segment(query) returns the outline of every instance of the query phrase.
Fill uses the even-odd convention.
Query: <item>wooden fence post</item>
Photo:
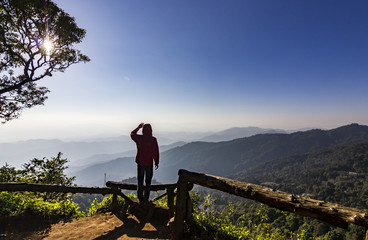
[[[129,206],[130,205],[126,202],[125,202],[122,208],[121,213],[123,217],[126,217]]]
[[[171,218],[172,216],[173,218],[175,209],[174,202],[174,188],[170,188],[172,187],[168,188],[167,189],[167,202],[169,209],[169,214]]]
[[[173,224],[172,233],[172,239],[175,240],[182,240],[183,238],[184,226],[184,221],[186,217],[187,203],[187,196],[188,182],[186,178],[180,174],[180,170],[179,173],[179,179],[177,185],[177,194],[175,210],[175,216]]]
[[[193,203],[191,199],[189,193],[189,189],[187,192],[187,204],[186,217],[186,221],[189,227],[189,228],[193,226],[195,223],[195,221],[193,215],[194,210],[193,209]]]
[[[112,198],[111,207],[110,205],[111,212],[114,212],[117,208],[117,194],[115,193],[112,194]]]

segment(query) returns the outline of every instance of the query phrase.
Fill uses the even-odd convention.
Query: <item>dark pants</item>
[[[139,202],[148,201],[150,193],[151,183],[151,182],[153,175],[153,165],[149,166],[139,165],[138,163],[137,168],[138,184],[138,188],[137,191]],[[144,190],[143,182],[145,176],[145,191],[142,190]],[[143,191],[144,192],[144,196],[143,193]]]

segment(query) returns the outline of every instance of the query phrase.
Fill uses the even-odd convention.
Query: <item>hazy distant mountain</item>
[[[113,159],[125,157],[131,157],[135,156],[136,152],[136,149],[132,150],[113,154],[98,154],[73,162],[70,164],[72,169],[75,168],[85,168],[91,165],[96,164],[102,163]],[[160,152],[163,152],[176,147],[184,145],[186,143],[181,141],[182,142],[177,142],[167,145],[159,146]]]
[[[210,142],[216,142],[233,140],[234,139],[248,137],[259,134],[266,134],[283,133],[287,133],[287,131],[279,129],[267,129],[255,127],[236,127],[228,129],[227,129],[208,136],[202,138],[201,141]]]
[[[230,141],[216,143],[204,142],[193,142],[169,150],[161,154],[160,168],[154,172],[154,177],[159,181],[165,183],[177,182],[177,172],[180,168],[222,176],[229,176],[266,162],[297,154],[302,154],[330,147],[354,143],[368,139],[368,126],[362,126],[357,124],[353,124],[330,130],[321,130],[317,129],[289,134],[263,134],[237,139]],[[85,169],[86,175],[94,179],[97,169],[100,169],[98,173],[102,178],[105,168],[109,177],[121,176],[125,178],[136,174],[135,165],[132,157],[129,164],[121,164],[121,161],[115,160],[97,166],[91,166],[90,170]]]
[[[93,164],[99,163],[120,157],[131,156],[135,154],[135,144],[131,140],[129,136],[119,136],[115,137],[92,138],[76,141],[64,141],[57,139],[42,139],[5,143],[0,143],[0,163],[2,167],[6,163],[18,168],[23,164],[34,158],[50,158],[56,156],[58,152],[63,152],[63,157],[67,158],[70,162],[71,167],[86,166]],[[166,150],[164,146],[177,143],[195,141],[202,139],[209,141],[222,141],[247,136],[251,134],[259,133],[268,131],[272,133],[273,129],[265,129],[251,127],[247,128],[233,128],[216,133],[204,132],[175,132],[159,133],[156,135],[163,152]],[[278,132],[283,130],[274,130]],[[172,148],[172,145],[167,148]]]
[[[23,164],[34,158],[50,158],[56,156],[58,152],[63,152],[63,157],[67,158],[70,162],[71,168],[82,167],[86,167],[92,164],[100,163],[121,157],[132,156],[135,154],[135,144],[131,140],[129,136],[119,136],[117,137],[98,137],[75,141],[65,141],[57,139],[46,139],[30,140],[6,143],[0,143],[0,164],[2,167],[6,163],[18,168]],[[197,141],[201,139],[207,141],[215,142],[244,137],[258,133],[273,132],[282,132],[283,130],[264,129],[253,127],[247,128],[233,128],[215,133],[211,132],[174,132],[158,133],[156,136],[163,151],[173,147],[172,145],[165,149],[164,146],[177,143]]]
[[[133,150],[122,153],[116,154],[100,154],[81,160],[78,164],[74,164],[69,167],[66,172],[70,176],[77,176],[75,183],[79,185],[92,186],[102,186],[104,178],[104,173],[107,173],[107,180],[111,180],[120,181],[124,178],[128,178],[136,175],[136,165],[134,161],[134,157],[136,153],[136,150]],[[181,146],[185,144],[185,142],[177,142],[172,144],[161,146],[159,147],[161,153],[170,149]]]
[[[34,158],[41,158],[45,157],[48,158],[56,156],[58,152],[63,152],[63,157],[67,158],[71,162],[101,153],[108,154],[116,153],[131,150],[135,148],[134,144],[128,136],[122,136],[106,141],[102,140],[102,141],[67,142],[59,140],[30,140],[11,143],[0,143],[0,163],[2,167],[6,163],[7,163],[13,166],[18,167],[23,164]]]
[[[181,141],[186,142],[198,141],[200,139],[206,136],[213,134],[213,132],[195,132],[187,131],[189,132],[181,131],[179,132],[165,132],[155,133],[154,131],[153,135],[157,138],[159,144],[162,145],[166,145],[172,143]]]
[[[123,158],[118,158],[108,162],[93,165],[76,172],[73,172],[67,175],[76,176],[76,180],[75,183],[82,186],[103,186],[104,182],[104,177],[105,172],[107,181],[111,180],[112,181],[120,181],[127,178],[134,177],[136,174],[136,164],[133,157],[127,157]]]
[[[117,158],[118,157],[133,156],[135,153],[135,143],[131,140],[130,136],[121,136],[117,137],[105,138],[80,141],[64,141],[56,139],[47,140],[45,139],[31,140],[7,143],[0,143],[0,164],[2,167],[6,163],[18,168],[23,164],[35,158],[43,159],[44,157],[48,158],[55,157],[59,152],[63,152],[63,157],[69,160],[71,166],[76,166],[89,165]],[[184,142],[173,142],[169,140],[160,139],[159,144],[164,151],[173,147],[183,145]]]

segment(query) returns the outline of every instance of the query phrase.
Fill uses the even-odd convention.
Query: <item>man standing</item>
[[[150,193],[151,182],[153,175],[153,163],[155,163],[155,169],[158,169],[159,161],[159,149],[158,144],[156,138],[152,136],[152,128],[150,124],[141,123],[138,127],[131,132],[131,136],[132,140],[136,143],[137,148],[137,152],[135,160],[137,164],[137,172],[138,186],[137,193],[140,203],[148,202],[149,197]],[[143,135],[136,134],[143,127],[142,131]],[[143,191],[143,181],[145,177],[145,191]]]

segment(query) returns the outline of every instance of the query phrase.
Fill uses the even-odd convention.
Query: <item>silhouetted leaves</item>
[[[18,117],[23,109],[43,104],[47,98],[46,94],[50,91],[45,87],[39,86],[35,82],[48,76],[52,76],[52,72],[65,71],[70,65],[81,62],[88,62],[90,59],[75,48],[75,44],[81,42],[85,35],[86,31],[77,26],[73,17],[66,13],[50,0],[5,0],[0,2],[0,114],[0,118],[5,122]],[[47,40],[52,43],[52,49],[48,50],[44,45]]]

